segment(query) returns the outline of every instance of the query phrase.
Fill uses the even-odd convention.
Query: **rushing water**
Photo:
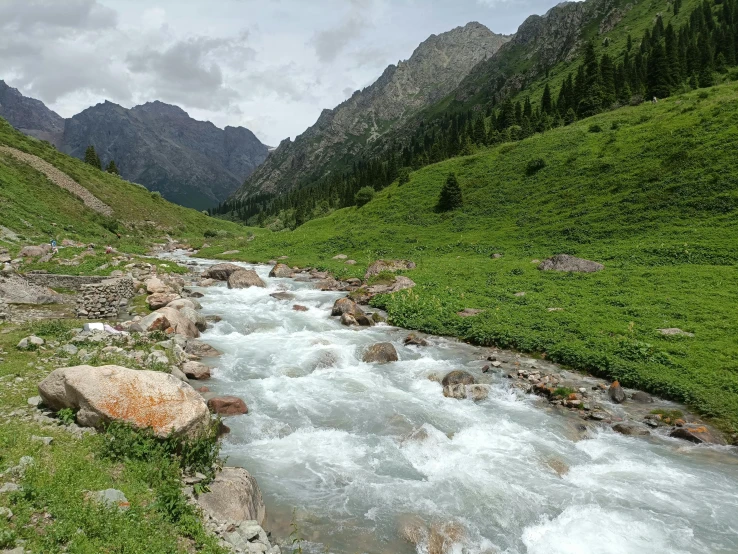
[[[453,553],[734,553],[738,552],[738,459],[726,448],[693,446],[677,439],[624,437],[606,429],[583,436],[576,430],[575,419],[542,409],[538,400],[514,390],[501,376],[489,377],[494,389],[487,400],[477,403],[444,398],[439,384],[426,377],[464,367],[480,372],[480,349],[438,337],[426,348],[402,346],[406,331],[382,325],[369,329],[345,328],[330,316],[330,307],[343,294],[316,291],[311,284],[267,277],[269,267],[254,267],[269,287],[232,290],[219,286],[204,289],[203,312],[223,317],[202,338],[223,352],[208,386],[215,392],[242,396],[249,406],[249,415],[227,419],[232,431],[223,444],[230,465],[244,465],[257,479],[264,494],[271,527],[277,536],[289,534],[289,521],[294,517],[310,552],[413,553],[417,549],[401,539],[400,526],[419,517],[428,524],[452,522],[463,531],[463,539],[447,551]],[[363,347],[384,340],[394,343],[401,361],[381,366],[360,361]],[[295,300],[283,301],[268,296],[279,289],[292,292]],[[309,307],[307,313],[292,310],[293,303]],[[427,544],[419,545],[416,552],[427,553]]]

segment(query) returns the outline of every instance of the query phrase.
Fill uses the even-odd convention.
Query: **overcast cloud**
[[[495,32],[509,34],[531,13],[545,13],[557,0],[279,0],[0,0],[0,77],[26,95],[38,98],[65,118],[106,99],[130,107],[153,99],[179,105],[195,118],[209,120],[221,127],[243,125],[253,130],[262,141],[274,145],[287,136],[295,136],[314,123],[323,108],[331,108],[378,78],[387,65],[409,57],[417,45],[429,36],[477,20]]]

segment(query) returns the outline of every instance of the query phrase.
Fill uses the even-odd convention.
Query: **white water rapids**
[[[268,287],[229,291],[223,284],[204,289],[203,312],[224,318],[201,337],[225,354],[214,362],[213,379],[206,385],[214,392],[239,396],[249,405],[249,415],[225,419],[233,431],[224,439],[223,450],[229,465],[242,465],[256,477],[264,495],[271,528],[277,537],[288,535],[293,513],[307,552],[428,553],[427,543],[414,547],[401,538],[400,525],[416,517],[429,524],[454,522],[464,535],[447,553],[609,554],[614,553],[738,553],[738,459],[728,448],[695,446],[677,439],[625,437],[607,429],[581,434],[575,426],[582,421],[544,408],[539,399],[514,390],[501,374],[490,375],[493,390],[488,399],[478,403],[445,398],[439,385],[427,376],[465,368],[480,376],[482,349],[436,337],[427,348],[405,347],[401,341],[408,332],[384,325],[362,329],[342,327],[330,314],[331,305],[344,293],[318,292],[312,284],[267,277],[269,266],[254,266]],[[361,352],[367,345],[388,341],[395,345],[401,361],[384,365],[362,363]],[[269,296],[279,290],[294,293],[294,300],[284,301]],[[307,306],[306,313],[292,310],[293,303]],[[569,467],[561,476],[552,468]]]

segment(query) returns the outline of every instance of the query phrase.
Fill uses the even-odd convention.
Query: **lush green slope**
[[[49,181],[45,176],[28,165],[7,154],[0,153],[0,223],[29,241],[46,242],[52,237],[98,242],[111,242],[125,249],[126,245],[143,244],[162,239],[166,233],[174,237],[202,237],[205,230],[236,233],[243,230],[241,226],[213,219],[199,212],[172,204],[142,187],[96,169],[75,158],[62,154],[48,144],[17,132],[4,120],[0,118],[0,143],[37,156],[50,163],[76,181],[114,210],[113,218],[102,216],[86,207],[80,199]],[[118,241],[115,231],[123,236]]]
[[[379,257],[411,258],[419,265],[410,275],[419,285],[411,291],[380,300],[393,323],[435,333],[454,335],[472,341],[544,353],[550,358],[691,404],[729,429],[738,430],[738,278],[738,157],[734,156],[738,138],[738,85],[731,84],[605,114],[520,141],[482,150],[476,155],[451,159],[414,172],[408,184],[388,186],[363,208],[347,208],[288,232],[259,235],[255,241],[238,243],[242,259],[261,260],[288,254],[292,263],[326,266],[346,275],[360,275],[367,264]],[[607,269],[594,275],[541,272],[534,261],[565,252],[605,263]],[[435,213],[434,206],[443,183],[450,172],[457,172],[464,196],[464,208],[448,213]],[[693,333],[694,337],[661,335],[656,329],[674,327]],[[360,262],[352,268],[330,259],[341,252]],[[455,312],[466,307],[486,310],[479,316],[462,319]],[[546,167],[531,175],[527,170],[530,160],[543,159]],[[203,252],[212,255],[234,246],[231,242]]]

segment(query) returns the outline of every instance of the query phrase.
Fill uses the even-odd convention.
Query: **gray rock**
[[[626,399],[626,395],[624,390],[620,385],[618,381],[614,381],[610,386],[608,390],[608,395],[611,400],[615,403],[619,404],[623,403]]]
[[[45,342],[42,338],[32,335],[24,338],[18,343],[17,348],[22,350],[26,350],[43,346]]]
[[[261,526],[265,522],[266,510],[259,487],[255,479],[243,468],[225,467],[215,478],[209,486],[210,491],[199,495],[196,502],[211,519],[221,522],[240,522],[254,520]]]
[[[471,385],[476,384],[476,380],[473,375],[466,371],[462,370],[455,370],[448,373],[443,379],[441,383],[444,387],[458,384]]]
[[[32,435],[31,438],[32,441],[40,442],[45,445],[48,446],[52,444],[54,440],[53,437]]]
[[[560,254],[543,261],[537,268],[543,271],[581,272],[588,273],[597,272],[604,269],[604,265],[599,263],[565,254]]]
[[[443,394],[445,397],[457,399],[462,400],[467,398],[466,386],[462,383],[458,383],[454,384],[446,385],[443,388]]]
[[[114,508],[123,511],[130,509],[130,503],[122,491],[115,489],[104,489],[106,490],[97,491],[91,494],[90,498],[96,502],[110,508]]]
[[[0,487],[0,494],[2,494],[20,491],[21,487],[14,483],[6,483],[1,486]]]
[[[645,436],[650,435],[650,432],[644,427],[636,424],[626,423],[618,423],[612,426],[613,430],[621,434],[629,436]]]
[[[291,278],[294,274],[293,270],[288,266],[284,264],[278,263],[272,269],[269,274],[269,277],[276,278]]]
[[[39,406],[41,404],[42,400],[40,396],[35,396],[31,397],[27,400],[27,404],[30,406],[35,407]]]
[[[641,391],[636,391],[631,395],[631,399],[636,402],[641,403],[653,403],[653,398],[645,392]]]
[[[61,351],[71,356],[75,355],[78,353],[78,349],[75,345],[71,344],[67,344],[63,346],[62,345]]]
[[[13,512],[8,508],[4,507],[0,507],[0,519],[10,520],[13,516]]]
[[[229,288],[234,289],[239,289],[248,288],[254,286],[263,288],[267,286],[254,270],[240,269],[230,275],[227,282]]]
[[[216,264],[207,269],[202,275],[202,279],[212,279],[222,281],[227,281],[232,274],[243,269],[242,267],[231,263],[219,263],[221,264]]]

